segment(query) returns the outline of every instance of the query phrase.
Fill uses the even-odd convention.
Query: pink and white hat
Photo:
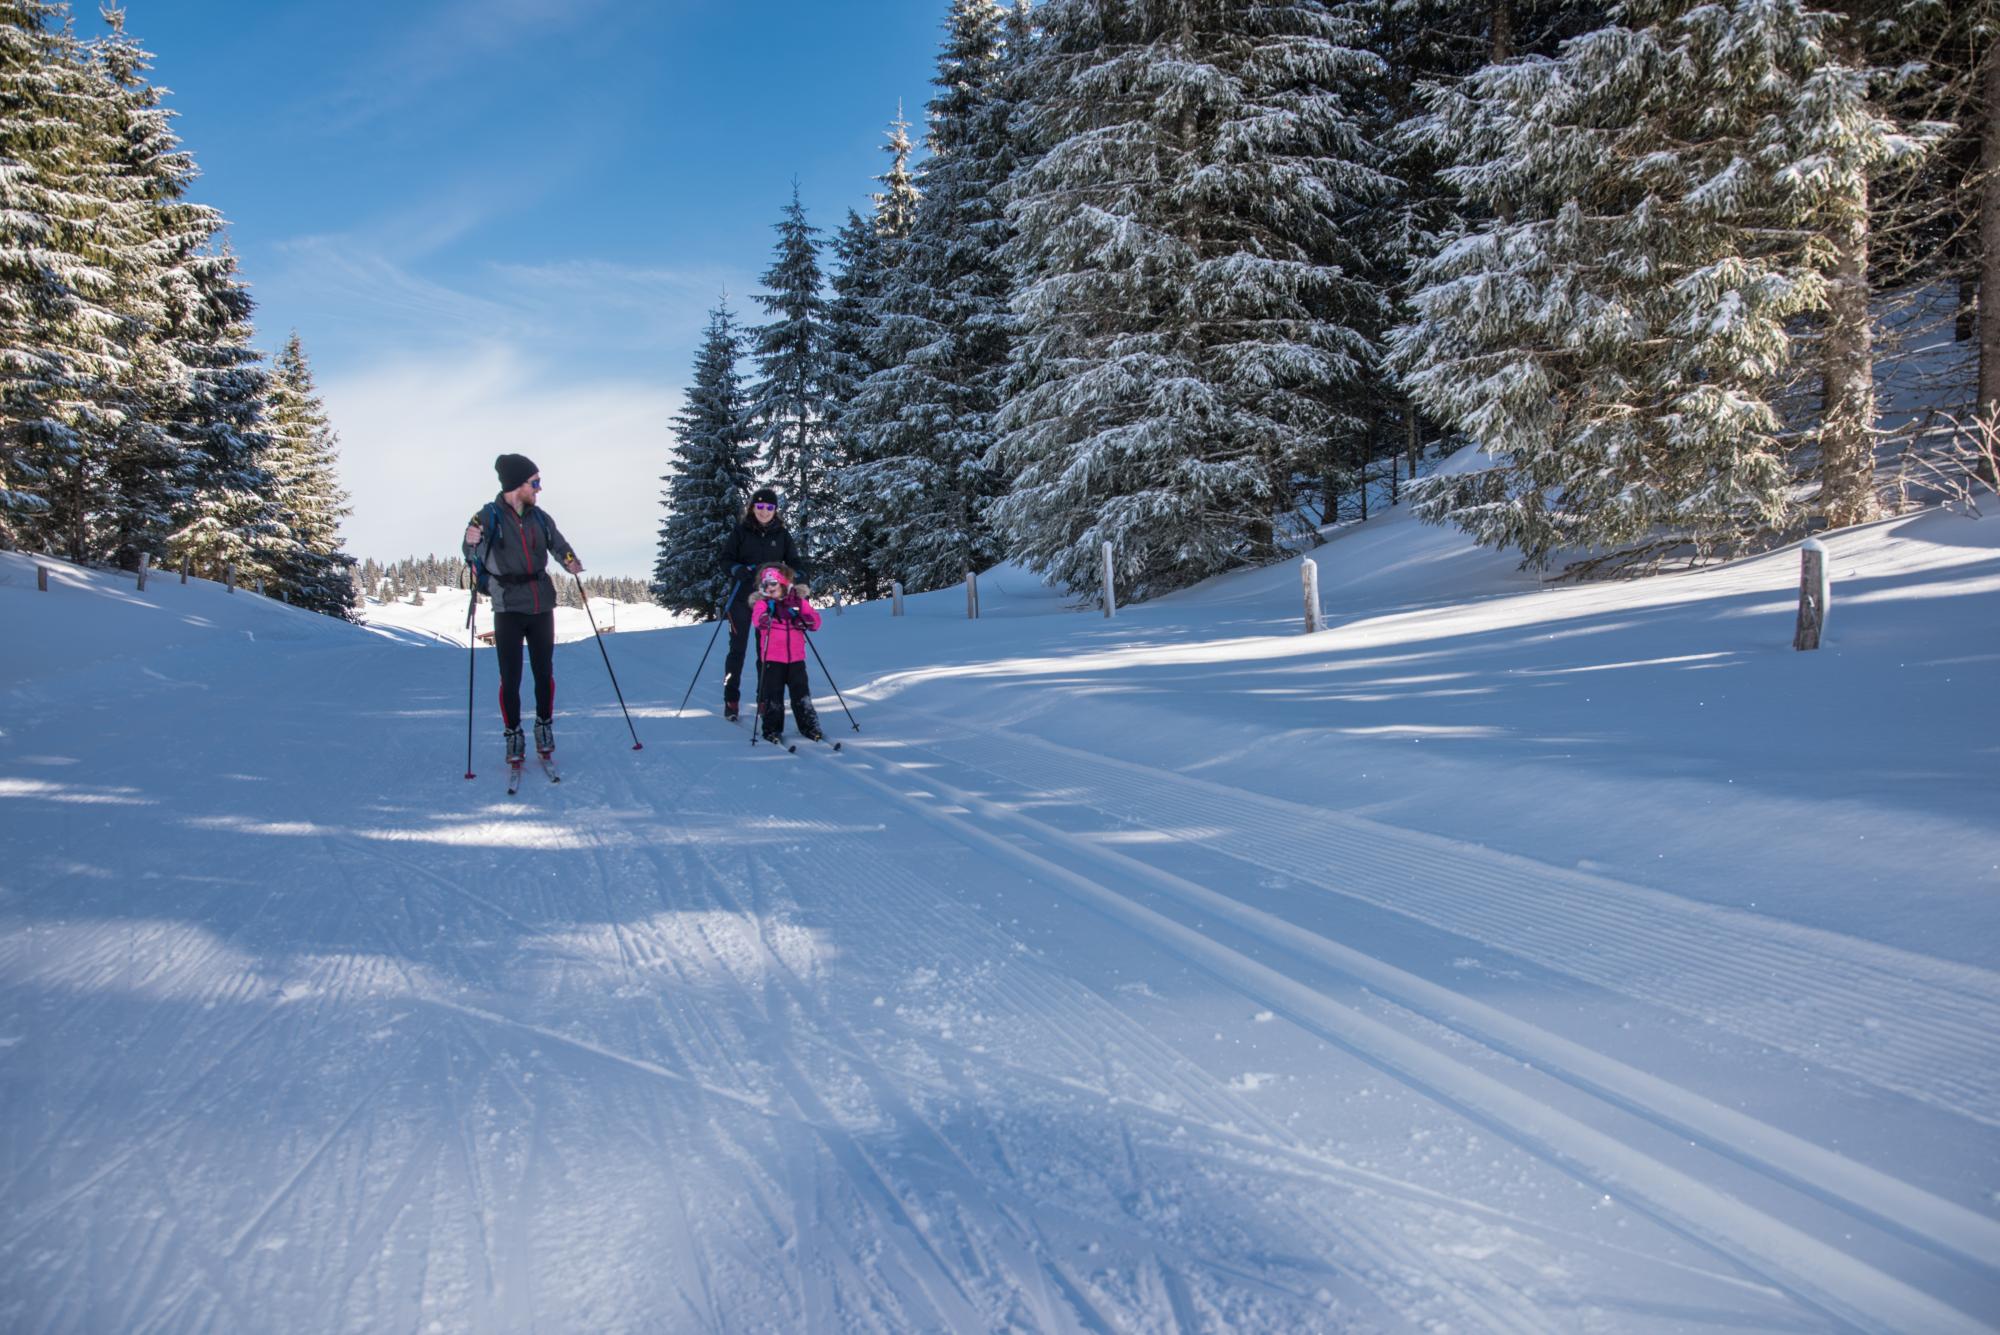
[[[791,582],[786,571],[779,566],[765,567],[759,574],[758,581],[760,589],[765,583],[775,582],[788,588]]]

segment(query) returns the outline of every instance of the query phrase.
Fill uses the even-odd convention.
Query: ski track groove
[[[774,1045],[778,1081],[823,1150],[838,1164],[861,1202],[883,1221],[871,1230],[879,1238],[903,1231],[918,1243],[899,1263],[931,1308],[935,1319],[957,1328],[975,1320],[976,1302],[963,1275],[904,1207],[899,1192],[876,1161],[840,1125],[793,1054],[789,1006],[808,1004],[799,994],[768,986],[787,977],[806,987],[768,934],[768,924],[759,919],[757,943],[769,966],[746,979],[734,952],[723,948],[705,922],[698,923],[694,934],[708,953],[719,976],[728,978],[748,1009],[764,1016],[781,1040]],[[794,1238],[819,1238],[824,1230],[795,1222],[801,1213],[817,1216],[817,1173],[795,1153],[787,1157],[793,1167]],[[749,922],[741,904],[727,896],[726,887],[736,879],[697,849],[694,859],[710,869],[705,891],[717,907]],[[907,1287],[885,1273],[883,1283],[869,1284],[856,1275],[855,1289],[874,1304]],[[654,865],[656,885],[668,883],[671,871],[661,851],[645,844],[642,854]],[[828,1259],[823,1243],[816,1243],[817,1265],[802,1258],[801,1275],[809,1285]],[[751,856],[742,883],[753,896],[761,879],[757,858]],[[805,821],[799,835],[831,836],[832,826]],[[803,1292],[804,1310],[840,1310],[836,1293],[824,1293],[828,1306],[815,1307]],[[825,1268],[836,1272],[852,1270],[854,1252]],[[909,1312],[881,1313],[906,1326]]]
[[[1078,872],[1054,855],[1098,854],[1081,837],[1069,836],[939,780],[937,766],[910,772],[919,789],[915,796],[855,765],[843,768],[857,783],[873,788],[948,831],[1049,873],[1078,898],[1162,944],[1194,966],[1289,1015],[1316,1033],[1599,1190],[1614,1191],[1653,1219],[1777,1283],[1804,1304],[1837,1320],[1882,1329],[1974,1330],[1981,1327],[1966,1314],[1897,1280],[1639,1150],[1337,1001],[1140,903],[1138,899]],[[1038,829],[1039,853],[975,825],[965,816],[940,809],[941,802],[1006,823]],[[901,770],[896,761],[886,760],[882,769]]]
[[[154,1193],[165,1207],[165,1223],[152,1226],[159,1230],[171,1230],[180,1251],[189,1257],[202,1276],[200,1286],[214,1303],[228,1311],[240,1330],[254,1327],[236,1284],[232,1282],[231,1254],[218,1256],[203,1244],[196,1230],[179,1227],[179,1222],[187,1216],[172,1193],[159,1164],[149,1158],[141,1158],[143,1184]],[[127,1301],[133,1304],[143,1300],[143,1294],[135,1291]],[[94,1268],[94,1273],[101,1274],[107,1271]]]
[[[1025,1229],[997,1210],[988,1210],[988,1219],[974,1220],[970,1202],[979,1200],[978,1176],[953,1143],[932,1122],[913,1107],[873,1059],[857,1062],[843,1054],[850,1070],[863,1081],[875,1103],[899,1123],[906,1140],[913,1129],[958,1167],[958,1176],[976,1187],[957,1203],[965,1242],[979,1254],[971,1258],[1012,1286],[1014,1302],[1036,1307],[1023,1276],[1041,1277],[1039,1253],[1050,1245],[1044,1233],[1030,1223]],[[790,982],[785,986],[797,1008],[814,1012],[822,1030],[839,1031],[856,1052],[862,1047],[852,1029],[840,1019],[838,1011],[825,1005],[769,936],[775,915],[765,903],[758,903],[757,878],[748,881],[762,945],[774,977]],[[1006,1243],[1010,1235],[1025,1238],[1026,1246]],[[982,1315],[990,1327],[998,1317],[991,1311]],[[962,1293],[966,1291],[966,1280],[957,1280]],[[877,1175],[888,1176],[877,1164]]]
[[[1709,1147],[1875,1224],[1884,1224],[1935,1253],[1965,1260],[1990,1271],[2000,1269],[2000,1223],[1545,1031],[1452,990],[1397,969],[1283,919],[1121,853],[1015,812],[1006,817],[1096,861],[1154,884],[1181,902],[1214,912],[1290,954],[1305,957],[1349,975],[1400,1005],[1679,1134],[1691,1135]]]
[[[399,1065],[369,1088],[296,1166],[267,1198],[264,1203],[224,1244],[223,1256],[232,1260],[240,1259],[245,1246],[263,1227],[270,1217],[292,1194],[333,1145],[337,1143],[389,1085],[405,1072]]]
[[[948,759],[1148,830],[1197,829],[1202,847],[1482,942],[1617,993],[1645,1000],[1965,1116],[2000,1127],[2000,978],[1985,971],[1658,891],[1126,761],[1092,755],[1040,739],[952,732]],[[1858,1034],[1875,1035],[1875,1051],[1856,1048]],[[1420,881],[1405,874],[1411,866],[1425,869]]]
[[[898,1192],[876,1162],[840,1124],[795,1059],[786,998],[759,996],[761,977],[776,981],[775,973],[744,979],[732,954],[719,946],[705,922],[694,933],[713,959],[719,976],[729,978],[747,1008],[764,1015],[776,1035],[770,1057],[778,1065],[777,1080],[800,1118],[800,1129],[809,1130],[858,1194],[857,1199],[882,1221],[875,1230],[879,1236],[909,1235],[918,1245],[899,1249],[917,1291],[923,1294],[935,1319],[950,1328],[978,1328],[977,1306],[963,1276],[950,1264],[933,1239],[908,1213]],[[816,1173],[807,1170],[792,1193],[796,1208],[816,1191]],[[790,971],[783,957],[760,932],[757,939],[775,971]],[[723,869],[711,866],[710,889],[719,895],[731,878]],[[659,874],[669,871],[652,845],[643,845],[644,856]],[[722,896],[719,907],[747,919],[740,904]],[[754,857],[746,884],[754,890],[757,880]],[[886,1287],[894,1293],[903,1287],[892,1282]]]
[[[164,1109],[171,1119],[156,1124],[153,1129],[100,1164],[95,1170],[48,1201],[44,1201],[17,1218],[15,1230],[0,1240],[0,1252],[8,1252],[64,1207],[88,1193],[127,1164],[186,1127],[196,1115],[195,1110],[176,1111],[206,1090],[209,1080],[244,1047],[275,1021],[280,1012],[274,1007],[254,1021],[205,1070],[196,1075]]]
[[[1236,1097],[1177,1050],[1152,1035],[1089,988],[1043,968],[990,970],[965,943],[981,934],[993,938],[995,956],[1006,960],[1020,943],[954,903],[955,916],[947,926],[935,886],[898,866],[877,864],[864,905],[842,904],[839,920],[882,951],[948,964],[957,955],[961,963],[955,977],[1017,981],[1024,972],[1052,985],[1048,991],[1028,990],[1023,1011],[1041,1024],[1080,1011],[1096,1040],[1089,1043],[1064,1030],[1079,1059],[1103,1060],[1114,1048],[1105,1033],[1127,1040],[1136,1052],[1123,1054],[1128,1075],[1122,1080],[1107,1071],[1108,1088],[1124,1083],[1144,1090],[1173,1089],[1183,1107],[1205,1108],[1218,1120],[1263,1127],[1269,1135],[1291,1140],[1290,1135]],[[1430,1291],[1442,1290],[1459,1312],[1490,1324],[1498,1318],[1489,1280],[1475,1272],[1452,1281],[1438,1275],[1448,1267],[1429,1253],[1414,1261],[1402,1245],[1377,1234],[1357,1236],[1330,1211],[1298,1221],[1318,1237],[1340,1239],[1350,1249],[1373,1255],[1377,1265],[1395,1264],[1431,1274]],[[967,1197],[1018,1190],[983,1179],[949,1139],[918,1115],[882,1076],[879,1060],[859,1056],[860,1040],[849,1032],[852,1047],[830,1046],[861,1073],[873,1072],[876,1100],[900,1106],[902,1119],[918,1126],[956,1162],[970,1186]],[[858,838],[833,833],[814,845],[837,864],[843,853],[861,856],[868,850]],[[1188,1247],[1183,1264],[1244,1280],[1245,1274]],[[1237,1162],[1233,1170],[1262,1176],[1262,1168]],[[776,965],[789,971],[789,963],[766,941]],[[1254,1285],[1298,1298],[1257,1276]],[[1153,1247],[1166,1241],[1139,1226]],[[1082,1090],[1070,1084],[1062,1092],[1073,1100]],[[747,882],[758,885],[768,878],[752,873]],[[1505,1304],[1514,1298],[1503,1289],[1497,1299]]]
[[[1230,1124],[1201,1121],[1128,1096],[1083,1089],[1066,1078],[987,1056],[982,1059],[987,1070],[1045,1088],[1054,1096],[1071,1100],[1086,1094],[1116,1103],[1133,1120],[1172,1137],[1182,1130],[1201,1133],[1197,1139],[1167,1141],[1176,1152],[1209,1155],[1234,1172],[1247,1170],[1340,1188],[1354,1195],[1396,1196],[1437,1211],[1464,1215],[1570,1247],[1674,1269],[1708,1282],[1730,1285],[1770,1298],[1778,1292],[1768,1284],[1666,1258],[1647,1255],[1589,1236],[1346,1163],[1302,1144],[1281,1128],[1277,1140],[1256,1136]],[[936,1048],[939,1062],[959,1056],[959,1048],[924,1036],[917,1041]],[[973,1081],[964,1092],[975,1108],[985,1106]],[[1002,1176],[1018,1179],[1019,1169],[1006,1162]],[[902,1079],[924,1084],[921,1075],[904,1070]],[[1359,1273],[1343,1261],[1339,1267],[1352,1276]],[[931,1084],[936,1092],[963,1092]],[[1238,1154],[1258,1155],[1258,1162],[1241,1159]],[[1295,1204],[1306,1209],[1310,1203],[1301,1199]]]

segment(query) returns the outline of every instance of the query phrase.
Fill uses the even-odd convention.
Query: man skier
[[[554,555],[568,572],[579,575],[584,568],[553,521],[538,505],[542,480],[536,464],[521,454],[501,454],[494,463],[501,489],[495,500],[473,516],[463,536],[463,557],[484,575],[493,604],[494,640],[501,678],[499,695],[508,764],[517,769],[525,760],[520,693],[524,644],[534,677],[536,750],[546,764],[553,755],[553,666],[555,587],[547,566]]]

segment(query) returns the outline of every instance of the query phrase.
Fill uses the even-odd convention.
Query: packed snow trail
[[[104,576],[78,576],[68,605],[13,601],[20,615],[172,616],[173,649],[13,676],[0,761],[0,1044],[1,1320],[8,1329],[1379,1329],[1383,1330],[1978,1329],[1997,1307],[1986,1058],[2000,1015],[1987,971],[1497,852],[1150,764],[931,717],[929,699],[876,708],[843,754],[753,748],[707,713],[673,717],[687,665],[675,635],[617,637],[610,646],[647,749],[634,753],[593,645],[559,648],[565,778],[506,799],[486,689],[473,782],[463,781],[463,660],[193,586],[135,605]]]

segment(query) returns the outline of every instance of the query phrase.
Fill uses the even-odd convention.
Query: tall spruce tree
[[[350,620],[354,609],[352,571],[355,560],[341,549],[339,522],[352,511],[338,478],[338,439],[319,397],[299,335],[293,331],[269,373],[265,410],[267,447],[262,461],[271,479],[271,496],[286,537],[275,564],[276,591],[295,605]]]
[[[1454,86],[1484,66],[1514,59],[1554,56],[1563,40],[1603,25],[1610,0],[1502,0],[1470,5],[1457,0],[1379,0],[1367,7],[1371,31],[1368,44],[1387,64],[1372,105],[1370,135],[1387,150],[1396,188],[1369,217],[1363,243],[1389,292],[1397,321],[1409,319],[1413,266],[1437,253],[1447,239],[1468,229],[1471,206],[1440,174],[1449,164],[1422,136],[1405,132],[1423,111],[1418,90],[1435,85]],[[1370,434],[1370,453],[1407,453],[1411,477],[1426,430],[1402,386],[1390,380],[1376,384],[1374,413],[1381,429]],[[1352,472],[1337,459],[1322,480],[1323,508],[1331,517],[1341,490],[1354,484]]]
[[[139,333],[133,316],[145,278],[143,205],[120,170],[122,114],[118,90],[97,60],[59,23],[65,7],[31,0],[0,0],[0,258],[0,538],[86,559],[93,554],[90,515],[103,483],[113,436],[129,410]]]
[[[833,239],[832,297],[827,315],[827,399],[834,429],[834,488],[840,516],[831,542],[822,538],[816,562],[822,581],[865,601],[880,596],[883,578],[881,531],[874,513],[875,497],[857,481],[855,467],[865,460],[853,407],[858,390],[880,368],[871,351],[883,283],[886,245],[877,224],[851,211]]]
[[[718,561],[722,545],[743,514],[753,487],[752,462],[754,443],[737,365],[741,345],[725,300],[712,309],[682,408],[673,422],[677,445],[664,480],[663,515],[651,588],[654,601],[672,610],[697,615],[713,614],[728,591],[728,577]]]
[[[268,373],[251,341],[252,300],[238,273],[234,254],[225,251],[193,257],[184,267],[186,308],[178,318],[182,332],[179,360],[188,368],[170,402],[161,409],[164,427],[182,441],[198,462],[193,500],[168,541],[173,558],[186,557],[198,573],[218,580],[233,563],[241,580],[276,580],[287,539],[263,459],[271,444],[264,425]]]
[[[90,484],[78,489],[75,525],[92,555],[131,569],[143,553],[160,557],[174,528],[194,507],[207,460],[199,445],[173,429],[194,389],[190,382],[212,359],[213,322],[203,318],[205,272],[222,262],[215,252],[224,223],[219,211],[186,198],[198,171],[174,132],[160,90],[146,81],[152,58],[124,29],[122,11],[105,10],[110,31],[88,48],[106,98],[108,158],[99,179],[101,190],[117,200],[137,256],[122,269],[119,304],[135,343],[130,366],[101,383],[99,420],[106,424],[99,454],[101,466],[84,470]]]
[[[913,589],[938,588],[990,563],[998,550],[984,512],[998,488],[987,462],[994,438],[992,421],[1008,356],[1012,276],[1004,255],[1008,231],[1000,199],[1015,162],[1000,80],[1006,13],[995,0],[952,0],[929,113],[928,156],[919,178],[922,197],[906,234],[892,246],[870,352],[880,369],[858,388],[851,415],[862,461],[849,485],[868,500],[870,522],[880,535],[884,561]]]
[[[809,225],[795,185],[792,198],[775,227],[779,235],[773,262],[760,279],[766,290],[755,298],[773,320],[752,330],[752,347],[761,373],[750,390],[752,412],[762,444],[765,471],[786,494],[788,524],[802,550],[811,553],[823,513],[833,508],[830,474],[833,433],[827,406],[826,302],[819,263],[818,229]]]
[[[1515,548],[1540,567],[1559,549],[1684,540],[1706,549],[1788,518],[1792,485],[1777,400],[1795,375],[1790,321],[1827,308],[1840,252],[1836,230],[1850,224],[1867,171],[1903,146],[1865,103],[1865,81],[1827,45],[1834,18],[1786,0],[1700,5],[1637,0],[1622,10],[1627,21],[1571,40],[1557,59],[1487,66],[1456,89],[1433,89],[1423,135],[1454,163],[1445,175],[1490,222],[1465,232],[1419,269],[1414,319],[1393,333],[1394,356],[1420,406],[1487,447],[1493,466],[1430,481],[1419,494],[1419,513],[1456,522],[1484,543]],[[1843,442],[1824,436],[1830,470]]]
[[[816,540],[815,568],[822,581],[865,600],[879,596],[888,570],[879,497],[857,469],[870,458],[867,414],[857,403],[861,388],[883,367],[875,351],[883,288],[899,244],[915,221],[920,197],[909,161],[913,146],[900,107],[882,148],[891,158],[890,168],[875,179],[884,187],[873,195],[872,220],[864,220],[852,210],[833,240],[832,298],[827,311],[827,403],[834,434],[831,476],[835,515]]]
[[[881,236],[901,238],[909,234],[915,223],[922,196],[917,178],[910,165],[913,144],[909,136],[910,123],[905,119],[899,101],[898,114],[891,124],[883,150],[892,159],[889,170],[876,178],[884,188],[872,196],[877,233]]]
[[[1918,168],[1883,182],[1870,198],[1869,259],[1878,308],[1895,300],[1897,291],[1934,287],[1955,288],[1954,341],[1970,343],[1977,358],[1971,400],[1989,423],[2000,423],[2000,300],[1987,296],[2000,290],[2000,0],[1846,0],[1834,7],[1853,18],[1853,38],[1870,65],[1896,77],[1883,80],[1887,113],[1916,134],[1937,133],[1936,143]],[[2000,483],[1993,471],[2000,457],[1989,457],[1984,464],[1990,482]]]
[[[1326,441],[1366,428],[1348,407],[1374,356],[1384,299],[1346,230],[1388,187],[1356,115],[1360,86],[1380,73],[1351,20],[1322,4],[1141,0],[1115,8],[1080,0],[1054,0],[1035,11],[1041,23],[1028,80],[1032,164],[1015,176],[1008,213],[1021,284],[1013,308],[1022,319],[992,460],[1013,482],[990,512],[1011,553],[1077,591],[1095,588],[1099,543],[1113,542],[1121,586],[1143,597],[1187,584],[1242,562],[1275,559],[1286,529],[1297,524],[1292,480],[1323,456]]]

